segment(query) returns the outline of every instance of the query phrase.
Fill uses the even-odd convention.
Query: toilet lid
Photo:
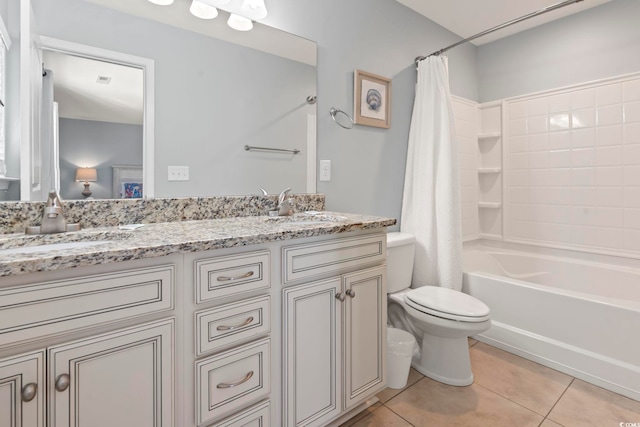
[[[405,297],[405,302],[412,307],[420,311],[440,317],[455,320],[474,322],[480,322],[489,319],[490,315],[489,307],[482,302],[467,294],[447,288],[432,286],[424,286],[408,292]]]

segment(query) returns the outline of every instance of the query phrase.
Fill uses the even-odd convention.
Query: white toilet
[[[410,290],[415,250],[415,237],[407,233],[387,233],[387,242],[388,319],[392,326],[407,330],[415,336],[421,348],[421,354],[413,359],[412,366],[422,374],[443,383],[458,386],[465,386],[473,383],[467,337],[486,331],[491,325],[489,308],[482,302],[471,296],[451,289],[434,286],[425,286]]]

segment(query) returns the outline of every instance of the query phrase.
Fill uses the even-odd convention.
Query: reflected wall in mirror
[[[34,25],[40,37],[56,39],[149,59],[154,63],[155,76],[153,114],[156,123],[152,130],[143,125],[143,134],[153,133],[152,184],[156,187],[152,195],[158,197],[212,196],[230,194],[256,194],[259,186],[273,194],[289,186],[296,192],[315,191],[315,105],[307,103],[306,97],[316,95],[315,43],[257,24],[251,35],[240,36],[246,46],[248,38],[253,38],[270,49],[284,46],[282,40],[291,39],[297,53],[272,54],[212,37],[218,31],[235,32],[227,27],[224,16],[217,24],[192,17],[188,12],[189,2],[175,2],[171,7],[159,7],[145,0],[19,0],[32,3]],[[168,181],[168,166],[189,166],[189,181]],[[301,154],[244,151],[244,145],[299,149]],[[95,197],[106,197],[112,186],[100,182],[90,185]],[[82,184],[72,183],[77,195],[68,197],[81,198]],[[128,165],[133,163],[112,159],[110,165]],[[115,151],[113,137],[111,142],[102,142]],[[70,161],[73,166],[94,166]],[[66,131],[60,122],[60,137]]]

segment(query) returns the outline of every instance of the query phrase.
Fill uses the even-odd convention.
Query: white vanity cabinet
[[[42,388],[45,384],[44,377],[44,352],[38,352],[26,355],[17,356],[4,360],[0,360],[0,427],[38,427],[43,426],[44,418],[44,401]]]
[[[386,377],[385,354],[386,326],[386,270],[383,264],[368,269],[361,267],[373,264],[381,264],[385,261],[386,241],[383,233],[355,238],[337,239],[316,244],[298,245],[284,248],[284,279],[328,275],[332,277],[287,287],[283,292],[283,426],[323,426],[361,404],[385,386]]]
[[[382,231],[370,230],[307,237],[294,229],[294,238],[220,249],[188,252],[137,260],[0,277],[0,427],[245,427],[322,426],[339,423],[355,411],[364,409],[374,394],[385,386],[386,302],[386,236]]]
[[[4,278],[0,280],[0,421],[0,427],[18,426],[31,427],[107,427],[173,426],[175,417],[175,337],[176,321],[174,316],[175,292],[178,264],[161,258],[161,263],[145,261],[116,264]],[[47,277],[53,280],[38,280]]]
[[[192,284],[193,291],[191,307],[186,312],[193,312],[193,333],[186,334],[186,348],[194,348],[184,369],[194,374],[189,381],[193,390],[193,418],[184,421],[187,425],[204,426],[216,425],[233,426],[259,425],[266,427],[271,425],[270,405],[272,352],[271,324],[272,320],[271,297],[270,293],[272,268],[270,250],[257,250],[251,246],[248,251],[224,250],[188,255],[186,264],[192,266],[185,281]]]

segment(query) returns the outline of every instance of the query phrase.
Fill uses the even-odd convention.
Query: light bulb
[[[213,19],[218,16],[218,10],[214,7],[197,0],[193,0],[190,8],[190,12],[195,16],[201,19]]]
[[[164,6],[170,5],[175,1],[173,0],[147,0],[154,4]]]
[[[253,28],[253,24],[251,20],[247,18],[234,14],[230,14],[227,24],[232,28],[239,31],[248,31]]]

